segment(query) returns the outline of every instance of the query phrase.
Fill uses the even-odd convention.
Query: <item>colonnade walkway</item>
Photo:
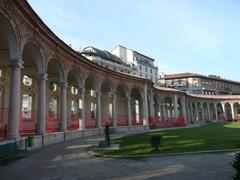
[[[0,167],[1,180],[23,179],[26,180],[31,179],[38,180],[64,180],[87,179],[158,179],[171,180],[182,179],[186,180],[190,179],[199,180],[213,180],[217,179],[226,180],[231,179],[235,172],[231,165],[233,158],[233,153],[218,153],[187,155],[152,157],[141,159],[119,159],[96,157],[92,156],[89,152],[103,137],[90,137],[92,138],[87,138],[69,141],[62,143],[53,145],[43,149],[40,151],[31,152],[28,156],[9,165],[5,165]]]

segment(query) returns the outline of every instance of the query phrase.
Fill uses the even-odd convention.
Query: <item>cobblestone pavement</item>
[[[230,180],[235,172],[231,165],[233,158],[233,153],[200,154],[190,155],[165,156],[136,159],[116,159],[96,157],[90,156],[89,149],[101,139],[99,138],[89,138],[87,139],[81,139],[55,145],[48,147],[37,152],[31,152],[28,156],[9,165],[1,166],[0,169],[0,180],[26,180],[30,179],[37,180],[65,180],[88,179],[152,179],[175,180]]]

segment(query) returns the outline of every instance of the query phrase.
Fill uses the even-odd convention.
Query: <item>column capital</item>
[[[40,80],[48,80],[47,76],[48,78],[48,74],[47,73],[43,73],[41,74],[37,74],[37,79]]]
[[[116,96],[116,92],[112,92],[111,95],[112,98],[116,98],[117,94]]]
[[[97,90],[99,91],[96,91],[96,96],[101,96],[101,91]]]
[[[66,89],[68,87],[68,83],[64,82],[61,82],[60,85],[61,88],[65,87]]]
[[[80,88],[79,89],[79,93],[85,93],[86,91],[87,90],[83,87],[82,87]]]
[[[10,59],[10,67],[15,68],[13,67],[23,68],[23,62],[20,58],[18,59],[19,58],[12,59],[14,58]]]

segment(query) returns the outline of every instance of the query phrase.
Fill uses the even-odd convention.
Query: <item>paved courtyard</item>
[[[93,157],[89,152],[92,146],[98,142],[101,138],[89,138],[87,139],[81,139],[55,145],[49,147],[36,152],[31,152],[28,156],[9,165],[1,166],[0,169],[0,179],[3,180],[26,180],[31,179],[38,180],[65,180],[88,179],[157,179],[176,180],[180,179],[187,180],[230,180],[235,172],[231,165],[233,157],[233,153],[203,154],[170,156],[154,157],[138,159],[111,159],[107,158]]]

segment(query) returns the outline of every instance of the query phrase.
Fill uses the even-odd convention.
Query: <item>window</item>
[[[57,84],[53,82],[51,82],[49,87],[52,92],[56,92],[57,90]]]
[[[23,94],[22,97],[22,118],[27,119],[31,119],[32,115],[32,95],[28,94]]]
[[[150,73],[152,74],[152,69],[150,69]]]
[[[142,66],[140,64],[139,66],[140,72],[142,70]]]
[[[145,71],[147,72],[147,67],[145,67]]]
[[[78,94],[78,89],[76,87],[72,86],[71,89],[71,94],[76,95]]]
[[[0,69],[0,79],[4,78],[3,77],[3,71],[4,70]]]
[[[76,101],[74,100],[72,100],[71,103],[71,115],[77,115],[78,113],[78,105]]]
[[[139,123],[140,122],[139,113],[139,100],[135,100],[135,107],[136,119],[136,123]]]
[[[51,97],[49,100],[49,116],[57,116],[57,108],[58,110],[57,105],[58,103],[56,98]]]
[[[91,108],[90,106],[91,110],[91,118],[95,118],[96,116],[96,103],[92,102],[91,103]]]
[[[23,84],[26,86],[31,86],[32,84],[32,78],[31,78],[28,76],[24,75],[23,78]]]
[[[96,97],[96,91],[94,90],[90,90],[90,96],[92,97]]]

